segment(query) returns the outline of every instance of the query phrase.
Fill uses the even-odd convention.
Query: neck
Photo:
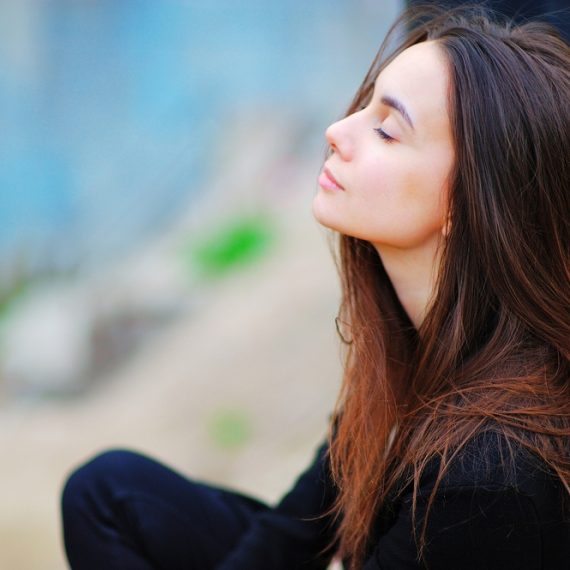
[[[406,249],[380,244],[374,244],[401,303],[417,330],[422,323],[429,307],[430,302],[435,292],[436,281],[440,258],[438,248],[442,234],[438,233],[431,239],[417,247]]]

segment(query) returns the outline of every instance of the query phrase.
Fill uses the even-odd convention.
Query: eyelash
[[[374,128],[373,130],[387,143],[391,143],[395,141],[395,139],[386,133],[383,129],[379,128]],[[360,111],[364,110],[367,106],[368,105],[361,105],[358,110],[359,111]]]
[[[391,143],[395,141],[395,139],[386,133],[383,129],[379,128],[374,128],[373,130],[387,143]]]

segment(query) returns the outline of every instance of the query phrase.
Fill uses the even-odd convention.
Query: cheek
[[[441,211],[446,202],[447,190],[447,179],[451,166],[447,153],[436,152],[428,153],[409,153],[404,154],[396,160],[388,162],[381,168],[368,168],[366,179],[370,181],[370,186],[368,194],[371,198],[381,197],[399,207],[406,205],[412,208],[422,208],[429,212]]]
[[[359,170],[358,185],[358,191],[355,197],[361,202],[362,207],[369,207],[371,212],[379,210],[380,212],[396,214],[404,207],[411,202],[416,202],[421,192],[419,186],[422,178],[417,168],[413,168],[403,160],[393,160],[371,160]]]
[[[418,192],[417,201],[423,204],[430,216],[438,226],[444,225],[447,215],[449,192],[449,176],[451,171],[453,155],[447,151],[432,155],[430,162],[422,168],[420,179],[417,184]]]
[[[446,189],[445,178],[439,168],[430,168],[428,164],[409,161],[399,161],[388,164],[383,162],[383,168],[368,168],[361,171],[360,183],[361,193],[356,197],[358,204],[358,212],[361,216],[362,226],[371,241],[385,242],[404,247],[416,245],[442,228],[445,219]]]
[[[320,190],[314,198],[312,206],[313,214],[317,221],[328,228],[365,240],[406,248],[416,246],[440,231],[445,221],[446,187],[445,175],[448,171],[448,165],[437,161],[442,156],[410,154],[400,157],[376,155],[352,164],[347,192],[333,193]]]

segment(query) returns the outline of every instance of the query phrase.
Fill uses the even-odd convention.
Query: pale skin
[[[371,100],[365,108],[329,126],[326,137],[332,152],[319,179],[320,189],[313,201],[313,215],[322,225],[347,235],[366,240],[374,245],[393,284],[399,299],[416,328],[420,328],[434,292],[440,256],[439,248],[450,228],[447,206],[448,178],[454,159],[451,127],[447,108],[449,73],[444,55],[435,41],[429,41],[414,45],[402,52],[379,74]],[[404,104],[405,111],[399,112],[388,102],[380,100],[386,95]],[[406,114],[413,126],[405,119]]]

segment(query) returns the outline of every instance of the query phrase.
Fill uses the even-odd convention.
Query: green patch
[[[7,286],[0,290],[0,321],[4,320],[8,317],[10,310],[18,299],[24,296],[30,285],[30,280],[22,278]]]
[[[233,220],[228,223],[201,241],[194,240],[183,248],[182,254],[186,264],[190,264],[195,269],[205,278],[216,278],[226,274],[230,271],[251,263],[265,253],[274,240],[275,234],[273,227],[268,217],[255,216]]]
[[[247,414],[241,411],[228,409],[217,411],[212,417],[208,423],[208,433],[217,446],[223,449],[234,449],[242,446],[250,440],[252,435],[252,431],[251,422]]]

